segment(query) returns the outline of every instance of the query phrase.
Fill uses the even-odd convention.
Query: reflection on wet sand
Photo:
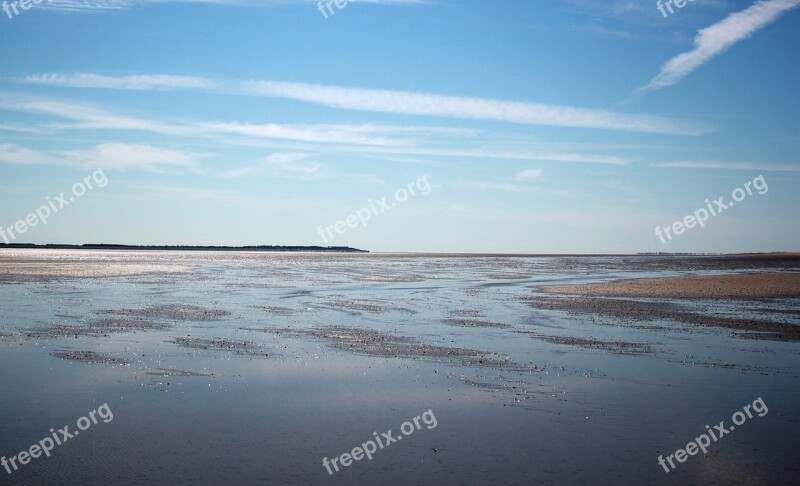
[[[110,403],[120,418],[101,436],[81,442],[102,460],[87,469],[65,448],[50,468],[30,468],[11,481],[56,483],[65,471],[76,481],[91,483],[104,476],[123,482],[168,483],[183,478],[225,483],[233,466],[241,482],[257,482],[270,475],[318,484],[320,449],[336,451],[370,431],[387,427],[423,406],[436,409],[443,426],[416,448],[400,448],[351,472],[369,484],[385,479],[384,470],[405,471],[404,482],[484,484],[501,477],[512,483],[579,481],[662,484],[664,473],[651,459],[695,431],[695,424],[720,415],[754,396],[766,396],[778,412],[736,438],[758,448],[742,457],[735,439],[709,453],[709,462],[696,461],[671,473],[688,484],[701,477],[714,481],[736,481],[738,472],[709,466],[736,460],[737,466],[776,483],[800,473],[786,453],[800,447],[800,427],[786,411],[800,407],[794,382],[800,375],[800,299],[793,297],[800,257],[790,255],[725,257],[557,257],[271,254],[265,253],[17,251],[0,253],[0,358],[6,384],[0,424],[16,424],[13,434],[0,433],[0,451],[20,449],[19,437],[35,436],[61,420],[59,413],[66,405],[80,411],[96,400]],[[127,457],[136,457],[148,476],[144,480],[127,468]],[[172,461],[163,451],[202,459],[193,464]]]

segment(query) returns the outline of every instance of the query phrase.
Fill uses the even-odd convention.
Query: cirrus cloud
[[[747,38],[760,29],[775,21],[784,13],[800,6],[800,0],[759,0],[747,9],[731,14],[721,21],[699,31],[694,41],[694,49],[676,56],[669,60],[661,67],[661,71],[646,85],[638,91],[653,91],[676,84],[685,77],[738,42]]]

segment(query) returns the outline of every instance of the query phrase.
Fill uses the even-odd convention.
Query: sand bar
[[[746,299],[800,297],[800,273],[760,273],[758,274],[747,274],[712,276],[695,276],[625,280],[603,283],[571,285],[555,285],[538,287],[538,290],[549,293],[568,294],[588,296],[690,299]]]

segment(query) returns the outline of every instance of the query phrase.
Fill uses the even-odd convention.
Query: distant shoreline
[[[539,257],[641,257],[668,258],[707,258],[740,259],[760,258],[773,259],[800,259],[800,252],[723,253],[531,253],[467,252],[414,252],[392,251],[375,252],[344,246],[323,247],[319,246],[287,246],[267,245],[245,246],[157,245],[88,244],[77,245],[61,244],[0,243],[0,250],[7,249],[103,250],[138,251],[212,251],[267,252],[302,252],[352,254],[368,254],[372,256],[408,256],[431,257],[522,257],[526,258]]]
[[[20,244],[14,243],[8,244],[0,243],[0,249],[60,249],[83,250],[122,250],[145,251],[253,251],[276,252],[308,252],[341,253],[368,253],[368,251],[349,247],[292,246],[275,246],[271,245],[241,246],[235,247],[231,246],[167,245],[132,245],[110,244],[86,244],[80,245],[58,244]]]

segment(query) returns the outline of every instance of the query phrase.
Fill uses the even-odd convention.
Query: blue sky
[[[379,0],[352,2],[324,17],[315,1],[44,0],[17,15],[0,12],[0,226],[7,229],[99,168],[109,179],[13,241],[51,243],[347,245],[377,251],[582,253],[771,251],[800,249],[800,227],[797,223],[800,133],[800,63],[800,0],[727,1],[695,0],[664,18],[655,1],[591,0]],[[768,192],[756,194],[662,244],[653,229],[670,225],[761,175],[768,184]],[[432,188],[371,217],[366,227],[354,225],[326,240],[319,232],[385,196],[394,202],[396,191],[424,177]]]

